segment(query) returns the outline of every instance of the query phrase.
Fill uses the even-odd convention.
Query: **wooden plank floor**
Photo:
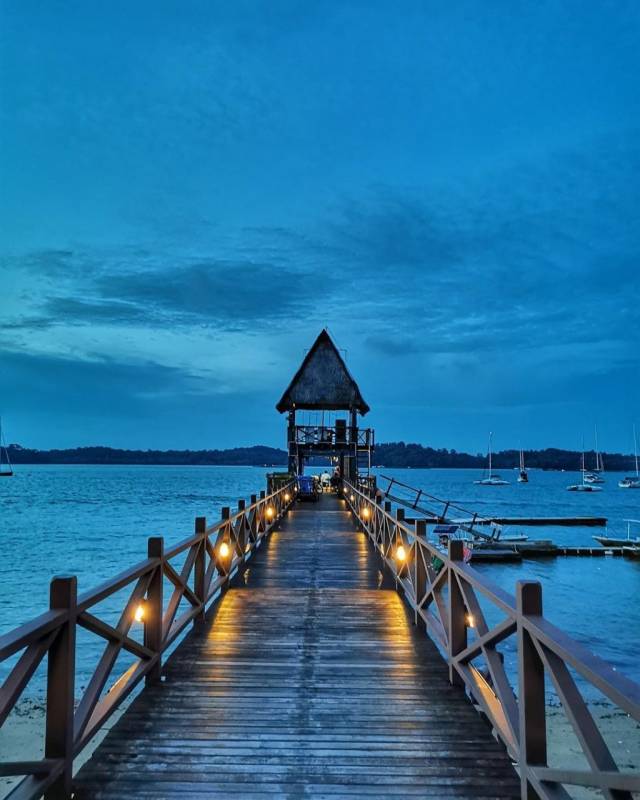
[[[142,692],[76,777],[76,798],[257,798],[420,797],[519,798],[519,782],[505,753],[461,691],[449,685],[445,665],[431,642],[412,625],[402,600],[384,580],[377,557],[335,497],[324,497],[320,505],[297,506],[257,553],[246,570],[214,610],[204,632],[190,634],[167,662],[165,682]]]

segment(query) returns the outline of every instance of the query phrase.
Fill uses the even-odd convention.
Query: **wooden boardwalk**
[[[429,639],[416,628],[364,535],[356,532],[351,517],[336,498],[325,495],[319,504],[298,505],[261,547],[210,614],[204,628],[190,633],[166,664],[163,683],[144,689],[75,778],[76,798],[186,798],[258,798],[417,797],[520,798],[520,783],[504,750],[461,690],[449,684],[447,668]]]

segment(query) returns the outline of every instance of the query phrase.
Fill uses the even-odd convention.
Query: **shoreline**
[[[0,750],[3,762],[13,761],[38,760],[44,757],[44,739],[45,701],[41,698],[23,698],[18,703],[0,730]],[[74,760],[74,775],[90,757],[138,694],[140,690],[135,690],[131,696],[117,709],[93,739]],[[0,776],[0,800],[4,800],[11,791],[23,778],[23,776],[8,777]]]

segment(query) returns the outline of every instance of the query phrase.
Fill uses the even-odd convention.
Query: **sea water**
[[[210,522],[218,520],[222,506],[231,506],[266,487],[265,467],[20,465],[12,478],[0,481],[0,634],[48,609],[49,582],[53,575],[76,575],[81,593],[146,558],[148,536],[164,536],[166,547],[192,534],[195,516],[206,516]],[[517,579],[541,580],[545,615],[581,643],[636,681],[640,681],[640,563],[621,558],[560,557],[509,564],[482,564],[477,567],[491,581],[513,594]],[[609,535],[626,535],[625,518],[640,519],[640,492],[618,489],[617,482],[621,475],[607,474],[602,493],[567,493],[566,486],[579,480],[577,473],[531,471],[529,484],[517,484],[516,473],[502,472],[511,484],[503,487],[476,486],[472,481],[480,476],[472,470],[411,469],[377,469],[376,473],[387,475],[481,514],[520,517],[547,516],[607,516]],[[589,546],[603,529],[583,528],[514,528],[511,532],[525,532],[532,538],[550,538],[560,544]],[[89,675],[104,642],[99,639],[77,649],[79,682]],[[122,595],[106,605],[106,619],[113,623],[124,602]],[[0,665],[0,680],[9,665]]]

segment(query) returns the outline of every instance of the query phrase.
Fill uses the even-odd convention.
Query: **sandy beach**
[[[603,701],[591,704],[589,708],[620,770],[640,772],[640,724],[623,711]],[[559,767],[568,765],[576,769],[588,769],[588,764],[571,726],[560,705],[554,705],[547,708],[548,760],[549,766]],[[589,800],[603,797],[599,791],[572,786],[571,796],[577,800]]]
[[[9,718],[0,729],[0,761],[5,762],[17,760],[36,760],[44,756],[44,733],[45,705],[43,699],[22,699]],[[117,710],[102,729],[83,751],[74,763],[74,773],[91,757],[93,752],[122,714],[131,700],[129,699],[121,709]],[[0,777],[0,799],[5,798],[13,787],[22,779],[18,777]]]

